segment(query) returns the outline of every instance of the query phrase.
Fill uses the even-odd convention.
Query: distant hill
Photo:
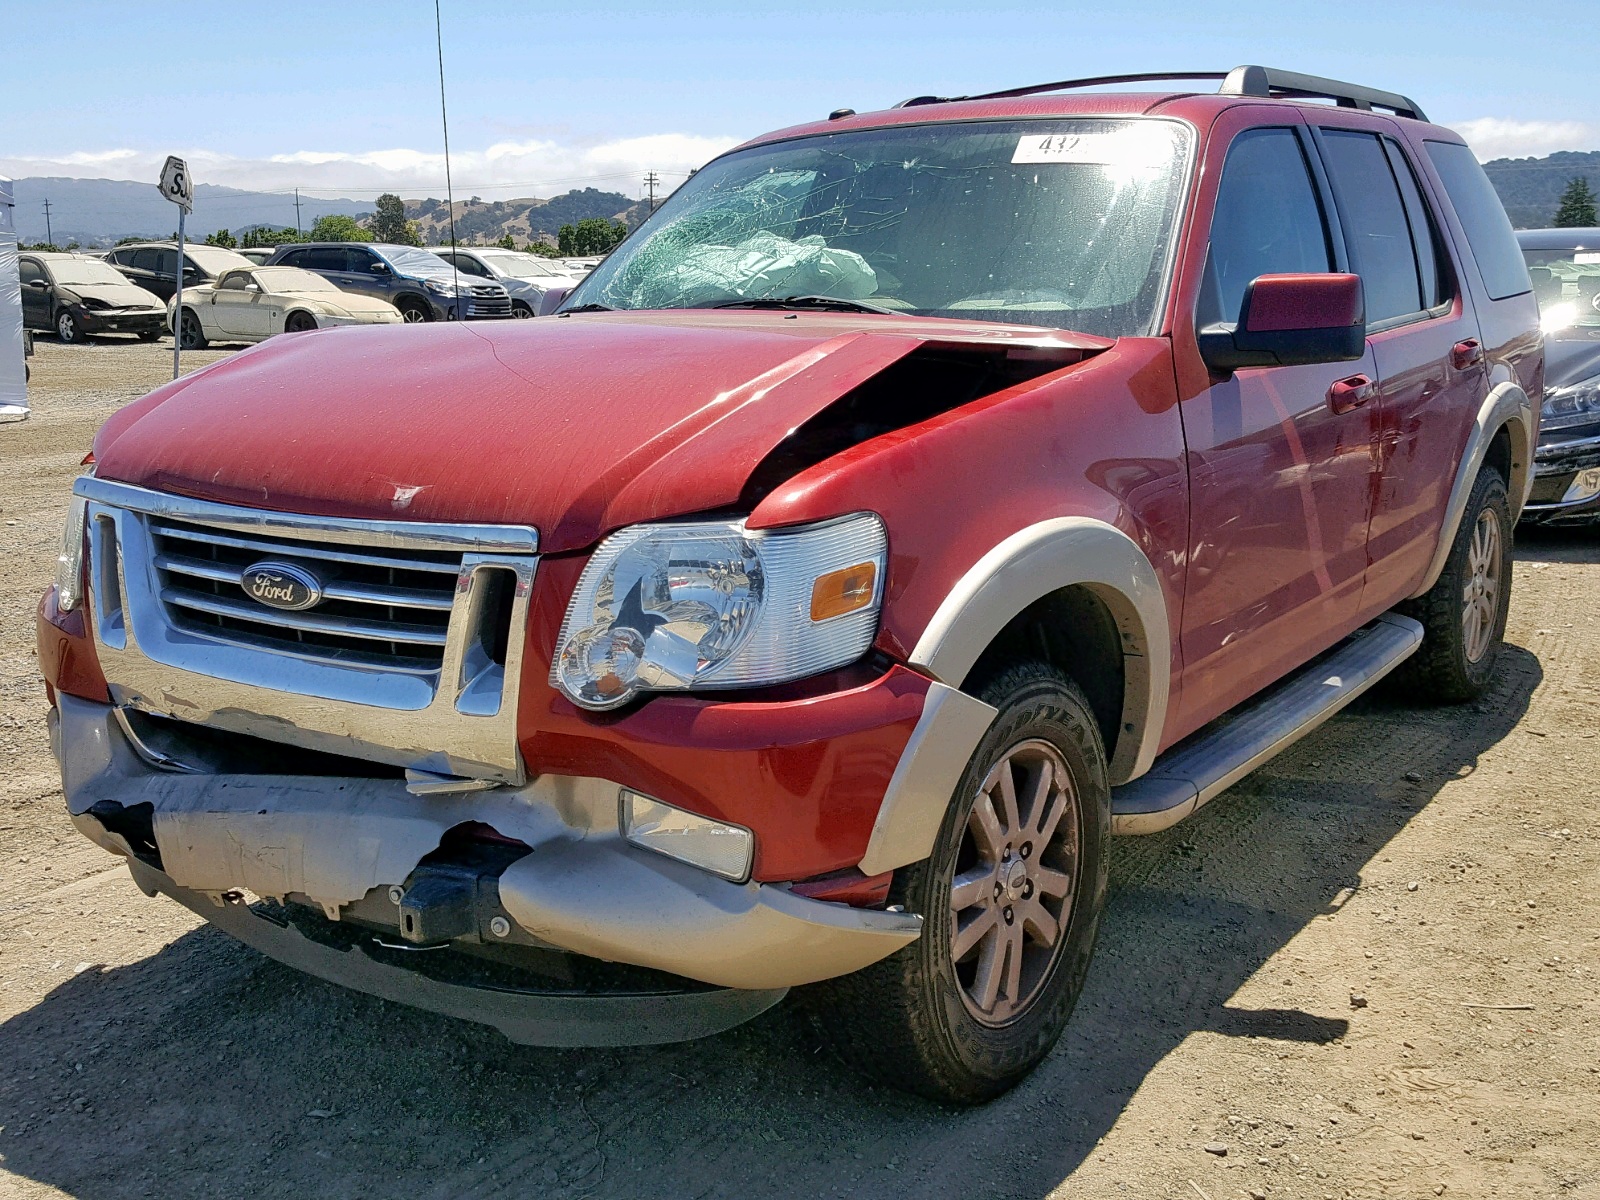
[[[1558,152],[1542,158],[1500,159],[1486,163],[1485,168],[1515,226],[1519,228],[1541,228],[1550,224],[1558,207],[1560,194],[1573,177],[1585,178],[1600,195],[1600,151],[1585,152]]]
[[[167,236],[176,229],[177,208],[159,194],[154,184],[120,180],[43,177],[25,177],[14,180],[15,216],[20,239],[32,243],[47,239],[43,201],[51,201],[50,231],[57,246],[76,241],[85,246],[104,246],[131,235]],[[187,221],[187,229],[197,240],[219,228],[239,229],[262,224],[293,227],[297,221],[293,194],[251,192],[217,185],[197,184],[194,209]],[[332,214],[362,217],[373,212],[372,200],[301,198],[301,223],[306,229],[320,215]]]
[[[456,240],[464,244],[482,244],[497,241],[509,233],[518,244],[544,239],[553,242],[561,226],[590,218],[617,220],[634,227],[643,219],[645,206],[620,193],[602,191],[590,187],[545,199],[526,197],[502,201],[456,200],[454,208]],[[442,199],[406,200],[406,217],[416,221],[425,244],[448,243],[450,236],[450,208]]]
[[[27,177],[14,180],[17,231],[24,242],[46,241],[43,201],[51,201],[50,232],[56,245],[108,246],[127,236],[168,237],[176,228],[177,208],[160,196],[153,184],[121,180]],[[543,238],[553,242],[560,226],[593,217],[620,220],[632,227],[644,218],[646,206],[622,194],[590,187],[548,198],[526,197],[503,201],[457,200],[455,206],[457,240],[467,244],[497,241],[508,232],[519,244]],[[195,240],[224,227],[238,235],[254,225],[296,226],[294,194],[253,192],[199,183],[186,229]],[[425,243],[437,244],[449,241],[449,210],[442,198],[407,199],[407,216],[416,220]],[[374,213],[374,200],[322,199],[301,196],[300,225],[306,229],[321,215],[348,215],[364,221]]]

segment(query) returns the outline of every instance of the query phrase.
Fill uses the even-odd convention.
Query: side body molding
[[[1155,569],[1140,547],[1126,533],[1103,521],[1085,517],[1061,517],[1028,526],[998,544],[971,567],[942,602],[912,652],[910,662],[952,686],[959,687],[986,648],[1014,617],[1038,600],[1062,588],[1077,585],[1091,589],[1106,605],[1119,627],[1125,679],[1121,732],[1108,769],[1111,784],[1121,784],[1145,772],[1155,757],[1166,718],[1171,674],[1171,641],[1165,597]]]
[[[1468,438],[1446,506],[1438,544],[1423,580],[1412,595],[1420,596],[1432,587],[1441,574],[1463,517],[1467,502],[1490,445],[1501,427],[1508,425],[1511,445],[1511,470],[1507,488],[1513,525],[1519,517],[1533,483],[1532,466],[1537,439],[1537,428],[1533,406],[1523,389],[1514,382],[1503,382],[1491,389],[1481,406]]]

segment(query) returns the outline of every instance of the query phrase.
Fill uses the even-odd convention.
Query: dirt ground
[[[1111,903],[1085,997],[1055,1056],[1014,1093],[983,1109],[951,1112],[860,1081],[825,1052],[791,1005],[707,1042],[638,1050],[552,1051],[509,1046],[495,1032],[347,992],[266,961],[167,900],[143,898],[119,865],[74,833],[62,809],[33,656],[33,608],[52,571],[70,481],[99,421],[167,376],[171,348],[105,343],[69,348],[41,339],[33,364],[35,417],[0,431],[0,1195],[10,1197],[888,1197],[1101,1198],[1600,1197],[1600,833],[1591,796],[1600,766],[1600,537],[1593,533],[1523,534],[1501,682],[1477,706],[1415,711],[1393,695],[1366,699],[1169,834],[1115,844]]]

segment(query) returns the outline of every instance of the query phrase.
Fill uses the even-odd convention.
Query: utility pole
[[[660,182],[658,173],[651,171],[644,176],[644,182],[648,190],[650,211],[652,214],[656,206],[655,191]]]
[[[299,193],[300,189],[296,186],[295,191],[296,223],[297,236],[302,236],[300,196]]]
[[[43,203],[44,213],[47,224],[47,243],[53,245],[53,236],[51,230],[51,220],[50,215],[51,201],[46,198]]]

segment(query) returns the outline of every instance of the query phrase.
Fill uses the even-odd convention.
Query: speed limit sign
[[[193,187],[189,172],[185,161],[175,156],[168,156],[162,171],[158,187],[164,197],[182,207],[185,212],[192,211]]]

